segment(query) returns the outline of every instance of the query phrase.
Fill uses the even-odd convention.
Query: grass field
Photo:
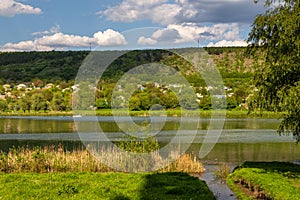
[[[231,174],[227,178],[227,182],[230,188],[235,192],[236,196],[240,199],[262,199],[295,200],[300,200],[300,165],[290,163],[280,162],[246,162],[238,168]]]
[[[142,173],[136,174],[114,173],[56,173],[48,174],[26,173],[18,174],[0,174],[0,200],[37,199],[106,199],[112,200],[143,199],[161,199],[168,200],[183,199],[192,200],[201,199],[206,200],[215,199],[212,193],[203,181],[184,173]]]

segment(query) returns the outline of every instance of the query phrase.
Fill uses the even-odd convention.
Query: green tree
[[[227,109],[231,110],[236,108],[238,105],[238,103],[235,97],[233,96],[231,97],[227,97],[226,102],[227,100],[226,104],[227,102]]]
[[[51,102],[52,98],[53,98],[53,94],[52,89],[48,89],[43,91],[43,95],[46,100],[46,101]]]
[[[160,100],[161,98],[161,105],[166,109],[173,109],[179,107],[179,103],[178,99],[174,93],[175,92],[169,91],[167,92],[166,93],[161,95]]]
[[[27,94],[26,96],[18,100],[18,105],[19,105],[21,110],[23,110],[24,114],[27,110],[29,112],[31,108],[31,103],[30,98]]]
[[[211,110],[212,106],[211,99],[209,96],[204,96],[200,101],[199,108],[203,110]]]
[[[6,111],[8,107],[7,102],[4,100],[0,99],[0,111]]]
[[[35,111],[45,110],[43,111],[45,112],[48,108],[48,102],[47,102],[42,94],[43,93],[34,93],[31,98],[32,105],[32,109]]]
[[[98,109],[106,109],[110,107],[110,103],[104,98],[100,98],[95,101],[95,105],[97,108]]]
[[[50,104],[52,110],[57,111],[64,111],[68,110],[68,108],[69,106],[67,101],[63,94],[60,92],[56,92],[55,94],[54,92],[53,98]]]
[[[279,129],[279,133],[293,133],[298,143],[300,140],[300,111],[299,107],[300,103],[300,69],[299,65],[300,61],[300,0],[266,0],[266,10],[265,14],[258,15],[253,24],[248,40],[251,44],[249,49],[253,52],[258,51],[263,53],[265,61],[264,66],[256,71],[255,81],[255,85],[258,89],[255,100],[252,104],[256,107],[277,112],[284,111],[283,120]]]
[[[142,93],[138,93],[137,97],[139,98],[140,102],[140,106],[141,110],[149,110],[151,106],[151,104],[150,95],[146,92],[140,92]]]
[[[132,96],[130,99],[129,104],[129,109],[133,111],[136,111],[141,110],[141,103],[140,99],[136,96]]]

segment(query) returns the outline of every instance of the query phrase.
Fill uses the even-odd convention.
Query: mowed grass
[[[230,188],[235,192],[236,196],[240,199],[267,199],[290,200],[300,200],[300,165],[290,163],[280,162],[246,162],[238,168],[231,174],[227,178],[227,182]]]
[[[23,199],[105,199],[113,200],[124,199],[165,199],[202,199],[206,200],[215,199],[212,193],[204,182],[185,173],[172,172],[166,173],[138,173],[134,174],[130,173],[50,173],[46,174],[30,173],[4,174],[0,174],[0,200]]]

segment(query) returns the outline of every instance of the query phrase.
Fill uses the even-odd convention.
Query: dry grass
[[[65,149],[61,146],[49,146],[42,148],[38,147],[31,149],[27,147],[13,148],[7,153],[1,153],[0,160],[0,170],[5,173],[26,172],[48,173],[51,172],[101,172],[112,171],[111,169],[101,163],[96,161],[90,153],[86,150],[63,151]]]
[[[230,168],[227,164],[223,163],[219,165],[218,169],[215,173],[216,179],[218,179],[222,181],[225,181],[227,177],[230,173]]]
[[[205,170],[202,163],[198,161],[197,162],[197,158],[191,154],[183,154],[182,156],[177,159],[177,160],[161,170],[164,172],[166,171],[179,172],[183,172],[195,174],[196,173],[201,173],[205,171]]]
[[[65,172],[110,172],[121,171],[134,172],[149,171],[176,172],[199,173],[204,171],[203,165],[193,156],[186,154],[180,157],[176,151],[171,152],[172,159],[177,160],[173,163],[168,159],[164,159],[159,153],[155,152],[148,154],[120,153],[115,149],[104,148],[99,151],[93,150],[91,147],[89,150],[83,149],[79,149],[71,151],[65,151],[63,146],[48,146],[43,148],[39,147],[33,148],[23,147],[10,149],[8,153],[0,152],[0,172],[9,173],[32,172],[42,173]]]

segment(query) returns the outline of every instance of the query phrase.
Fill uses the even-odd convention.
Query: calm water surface
[[[206,161],[241,162],[246,160],[259,161],[271,161],[275,160],[282,161],[290,161],[300,158],[300,145],[295,144],[292,136],[277,136],[276,131],[280,121],[273,119],[226,119],[222,133],[217,143],[214,148],[204,159]],[[0,117],[0,149],[5,151],[14,146],[22,146],[26,145],[31,146],[40,146],[63,143],[69,149],[82,147],[80,139],[77,133],[75,124],[72,117]],[[125,137],[117,124],[114,121],[114,117],[81,117],[78,121],[92,134],[93,130],[88,129],[98,122],[108,139],[112,141],[118,141]],[[168,118],[162,129],[156,136],[158,140],[161,144],[167,144],[174,138],[180,125],[180,118],[174,117]],[[197,135],[188,151],[197,154],[205,137],[208,128],[211,124],[209,119],[200,119],[198,127]],[[184,127],[184,131],[179,133],[180,137],[183,140],[195,131],[192,125],[196,118],[188,118]],[[146,126],[150,122],[150,118],[144,117],[132,117],[133,121],[138,124]],[[128,123],[130,117],[121,117],[117,120],[123,125]],[[152,123],[160,126],[161,117],[152,118]],[[94,140],[100,140],[96,136]]]

